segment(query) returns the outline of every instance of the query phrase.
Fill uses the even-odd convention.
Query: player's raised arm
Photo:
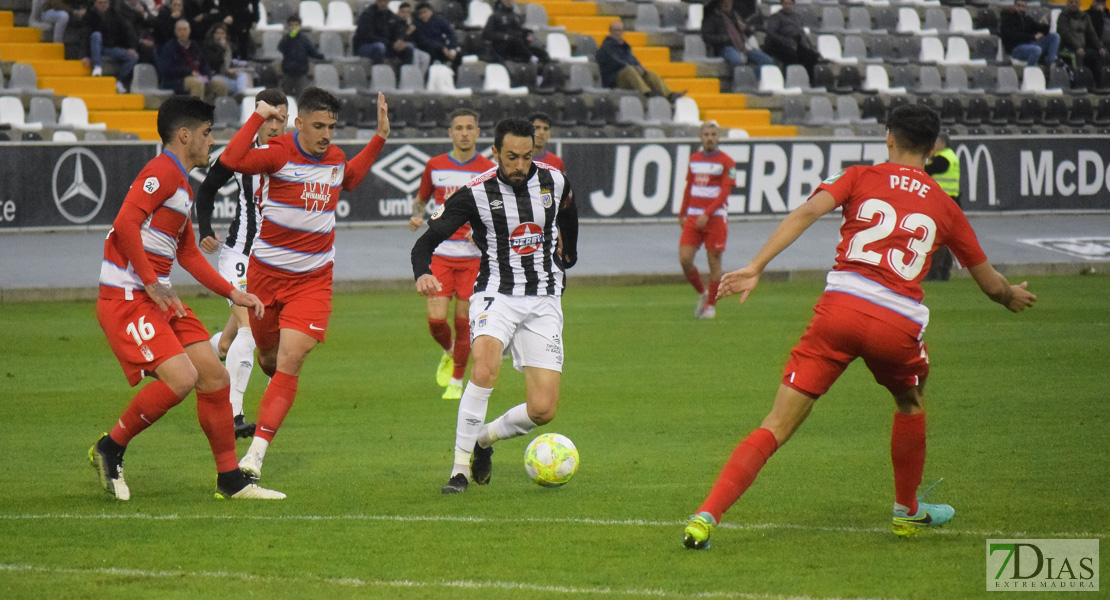
[[[739,300],[742,304],[758,283],[759,277],[769,262],[789,246],[820,217],[836,209],[836,199],[829,193],[821,189],[805,203],[791,212],[780,224],[745,268],[725,274],[722,278],[717,298],[722,298],[735,294],[740,294]]]
[[[234,171],[246,174],[267,174],[277,172],[286,163],[287,155],[283,150],[275,147],[267,147],[251,148],[259,129],[266,120],[272,118],[283,118],[277,108],[263,101],[259,101],[255,111],[247,121],[231,139],[220,158],[226,167]]]

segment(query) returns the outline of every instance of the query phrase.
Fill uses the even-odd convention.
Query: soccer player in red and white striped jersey
[[[528,120],[532,122],[534,129],[533,161],[543,163],[551,166],[563,173],[567,172],[563,160],[558,156],[548,151],[546,147],[551,135],[552,129],[552,121],[550,116],[542,112],[536,112],[529,116]]]
[[[241,499],[282,499],[285,495],[253,485],[237,466],[231,406],[229,402],[229,377],[210,346],[206,328],[178,298],[168,278],[175,259],[202,284],[240,306],[251,309],[257,318],[264,314],[263,304],[255,295],[236,289],[213,269],[197,248],[190,217],[194,196],[187,175],[194,168],[207,165],[213,142],[211,134],[214,107],[188,95],[169,98],[159,109],[157,124],[165,151],[148,163],[135,179],[105,241],[97,306],[97,318],[132,387],[149,375],[155,378],[135,395],[113,429],[90,448],[88,456],[107,493],[122,501],[131,498],[122,470],[123,455],[130,441],[196,389],[198,419],[207,437],[217,465],[217,496]]]
[[[265,317],[251,319],[251,329],[257,345],[259,366],[272,378],[262,398],[256,430],[250,448],[238,465],[257,479],[265,453],[295,399],[300,372],[307,357],[316,344],[324,341],[331,310],[331,295],[335,215],[340,190],[353,190],[366,177],[390,133],[385,95],[378,93],[378,131],[364,149],[348,161],[342,150],[331,144],[340,107],[338,99],[321,88],[308,88],[299,97],[295,131],[272,139],[264,147],[250,147],[261,124],[281,113],[266,102],[259,102],[255,112],[228,144],[220,159],[229,168],[245,174],[268,174],[268,189],[262,193],[262,227],[248,266],[248,290],[258,295],[266,307]]]
[[[700,296],[695,312],[697,318],[712,319],[715,315],[716,296],[722,273],[721,260],[726,244],[728,231],[727,218],[727,201],[735,180],[735,162],[726,154],[719,150],[719,127],[715,121],[705,121],[700,128],[701,149],[690,157],[685,189],[678,219],[683,228],[680,239],[679,258],[683,273]],[[706,249],[709,272],[709,285],[707,290],[694,263],[696,252],[704,244]]]
[[[987,297],[1016,313],[1032,306],[1037,297],[1026,290],[1026,282],[1014,286],[988,262],[966,217],[923,169],[939,132],[940,120],[935,111],[919,105],[907,105],[893,110],[887,121],[888,163],[853,166],[825,180],[807,201],[788,215],[747,266],[722,278],[720,297],[737,294],[742,303],[755,288],[766,265],[820,217],[840,207],[843,212],[836,261],[807,330],[791,353],[769,415],[734,450],[703,504],[685,527],[684,544],[689,549],[709,549],[712,529],[752,483],[771,455],[791,438],[823,395],[853,360],[862,357],[877,382],[891,393],[896,404],[890,442],[895,492],[891,531],[902,537],[949,522],[955,511],[950,505],[924,503],[917,496],[926,457],[924,390],[930,367],[923,336],[930,317],[921,286],[934,252],[943,245],[948,245]]]
[[[469,301],[479,269],[481,253],[472,241],[471,226],[466,224],[437,246],[432,257],[432,268],[442,286],[441,291],[427,299],[429,331],[445,352],[437,369],[437,383],[446,389],[441,397],[446,400],[460,400],[463,392],[462,381],[470,354]],[[415,231],[424,225],[425,210],[439,211],[448,197],[476,176],[494,167],[494,162],[477,153],[477,142],[480,132],[477,112],[463,108],[450,113],[448,133],[452,141],[452,151],[433,157],[427,163],[413,206],[413,214],[409,223],[410,230]],[[456,297],[454,316],[454,340],[447,318],[451,297]],[[435,200],[433,206],[428,206],[429,199]]]

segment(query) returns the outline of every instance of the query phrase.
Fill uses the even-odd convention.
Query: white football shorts
[[[247,272],[249,257],[238,252],[225,245],[221,245],[218,263],[218,271],[221,277],[228,281],[232,286],[245,293],[247,289]],[[228,300],[229,306],[233,305],[232,301]]]
[[[474,294],[470,300],[470,321],[472,341],[479,336],[488,335],[501,341],[507,354],[511,353],[515,369],[521,370],[526,366],[546,369],[561,372],[564,358],[562,337],[563,319],[560,296],[508,296],[497,293],[483,292]]]

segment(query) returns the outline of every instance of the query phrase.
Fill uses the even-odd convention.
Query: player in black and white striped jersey
[[[533,124],[525,119],[511,118],[497,123],[493,150],[498,167],[481,174],[451,196],[429,222],[429,229],[416,242],[411,255],[417,291],[429,297],[441,289],[429,266],[434,248],[466,222],[473,227],[473,241],[482,252],[482,263],[471,300],[472,372],[459,406],[454,463],[450,480],[442,490],[446,494],[464,492],[470,479],[480,485],[490,481],[492,446],[494,442],[524,435],[553,419],[556,411],[563,360],[561,295],[565,286],[565,273],[577,260],[578,217],[571,187],[562,173],[548,165],[532,162]],[[525,374],[526,400],[491,422],[485,423],[487,403],[498,376],[504,349],[510,349],[515,367]]]
[[[261,225],[260,202],[267,195],[268,175],[246,175],[232,171],[218,159],[210,168],[196,196],[197,223],[200,239],[200,247],[209,254],[220,251],[218,266],[219,273],[239,290],[246,291],[248,260]],[[230,400],[234,413],[236,436],[245,438],[253,436],[255,425],[246,421],[243,412],[243,398],[254,364],[255,342],[250,330],[248,312],[232,304],[231,314],[223,330],[212,337],[211,342],[218,356],[225,359],[231,382]],[[226,239],[221,239],[212,229],[211,218],[217,193],[233,177],[238,184],[238,203]],[[265,145],[268,140],[285,132],[288,101],[284,93],[271,87],[256,95],[256,101],[264,101],[279,108],[281,116],[269,119],[259,129],[256,146]]]

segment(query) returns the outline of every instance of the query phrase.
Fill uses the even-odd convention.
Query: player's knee
[[[495,384],[499,374],[499,364],[490,364],[485,361],[474,361],[471,370],[471,381],[482,387],[491,387]]]
[[[185,397],[196,387],[199,377],[198,373],[193,365],[190,363],[186,366],[175,370],[163,376],[162,380],[181,400]]]
[[[195,387],[200,391],[205,392],[219,390],[230,385],[230,377],[227,369],[222,368],[206,370],[203,372],[198,372]]]
[[[273,362],[263,361],[260,356],[259,360],[258,365],[267,376],[272,378],[276,372],[276,364]]]
[[[549,423],[555,418],[556,410],[556,405],[553,403],[548,406],[536,407],[528,406],[528,415],[530,420],[538,426],[541,426]]]

